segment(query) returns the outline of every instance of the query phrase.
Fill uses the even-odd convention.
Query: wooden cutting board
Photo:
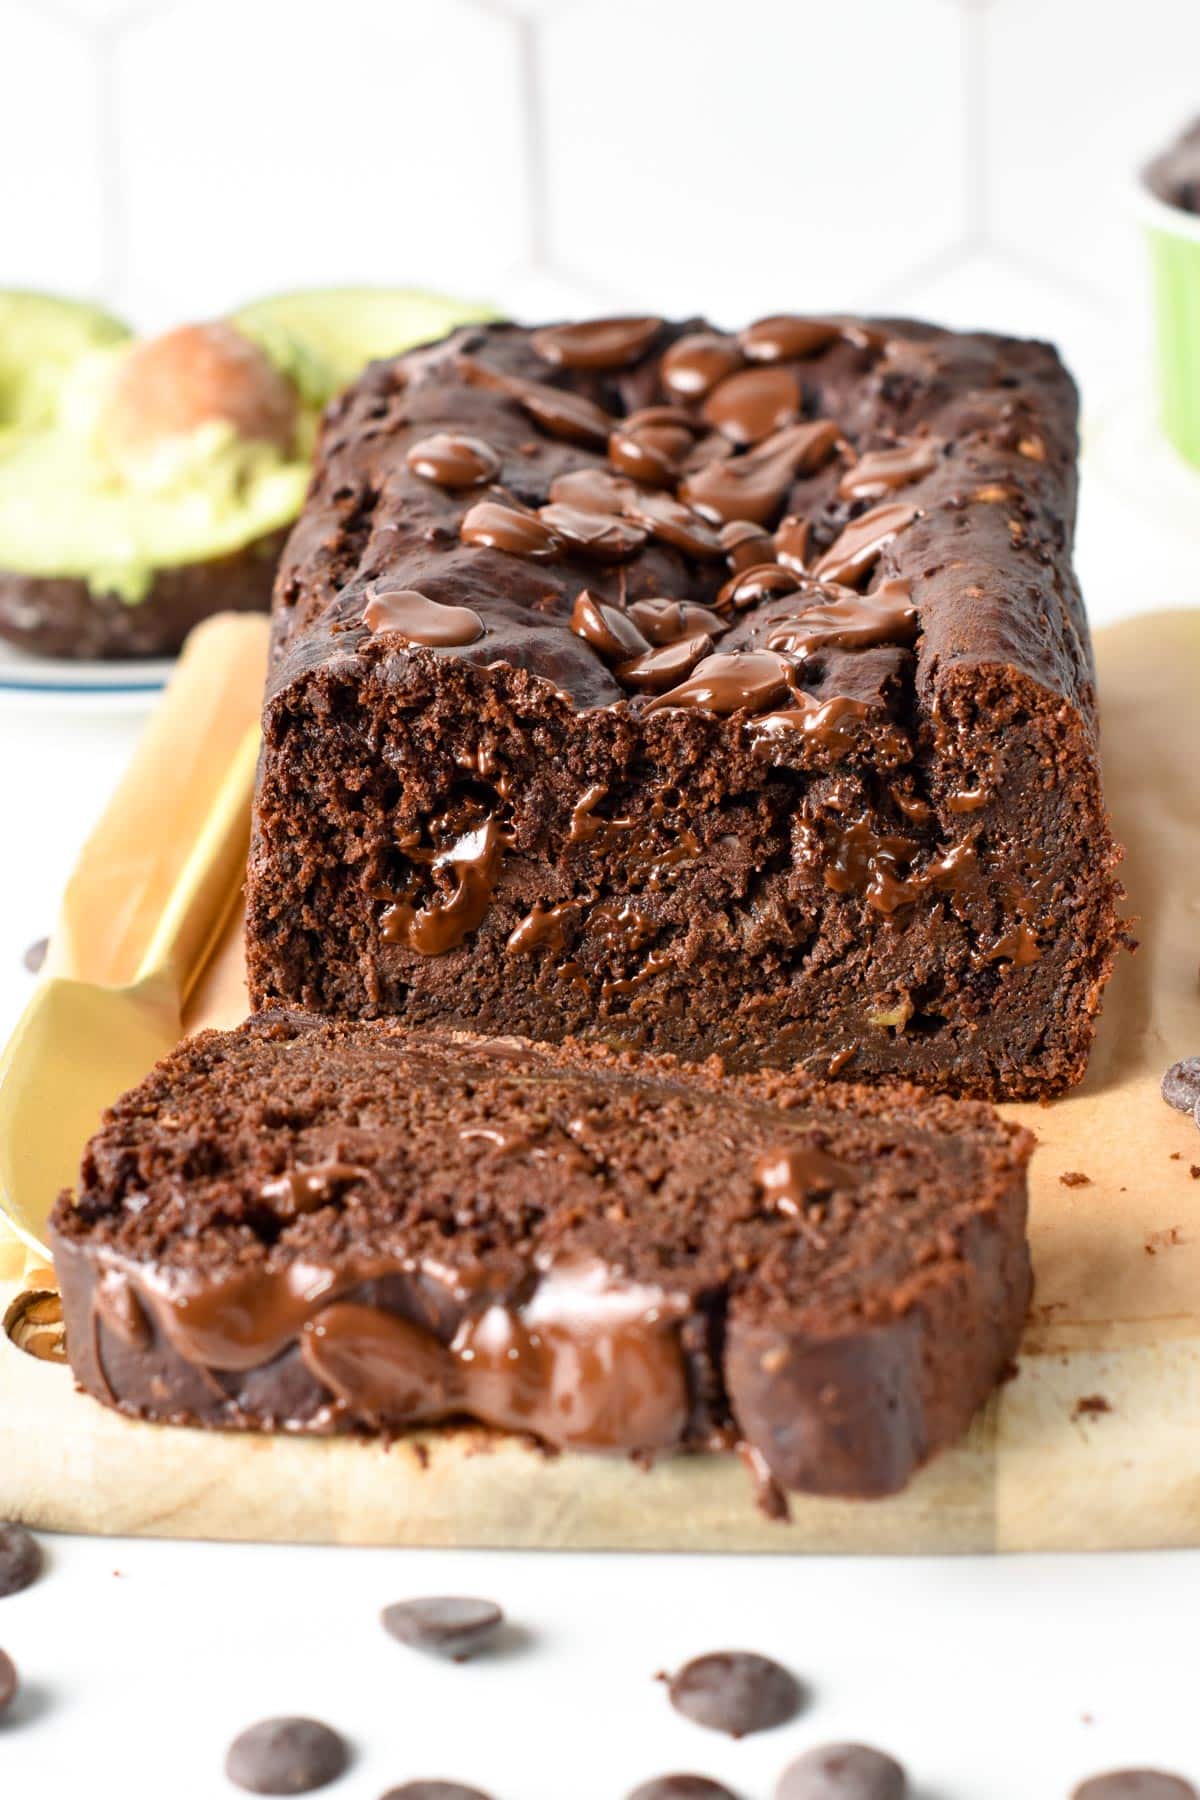
[[[1169,1061],[1200,1049],[1200,612],[1134,620],[1099,634],[1106,779],[1141,949],[1114,976],[1089,1074],[1081,1089],[1053,1105],[1005,1108],[1037,1132],[1031,1230],[1038,1290],[1016,1377],[995,1398],[961,1448],[940,1458],[900,1497],[879,1503],[794,1500],[790,1524],[772,1524],[755,1513],[745,1475],[734,1459],[674,1457],[646,1473],[625,1461],[541,1453],[516,1440],[471,1429],[414,1435],[391,1444],[211,1434],[132,1424],[74,1392],[65,1367],[30,1357],[0,1332],[0,1514],[43,1527],[110,1533],[363,1543],[904,1552],[1200,1545],[1200,1130],[1160,1101],[1157,1082]],[[245,1010],[239,922],[235,920],[195,997],[190,1023],[233,1023]],[[0,1243],[0,1317],[11,1327],[32,1281],[21,1253]],[[1086,1184],[1063,1185],[1062,1174],[1086,1175]]]

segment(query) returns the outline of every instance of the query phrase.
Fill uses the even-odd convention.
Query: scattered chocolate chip
[[[1133,1769],[1094,1776],[1073,1789],[1071,1800],[1200,1800],[1195,1787],[1189,1782],[1179,1777],[1147,1769]]]
[[[438,1596],[413,1599],[388,1606],[381,1614],[382,1623],[391,1636],[412,1647],[436,1652],[461,1662],[486,1645],[502,1624],[504,1616],[501,1607],[488,1600],[469,1597]]]
[[[683,1773],[661,1776],[640,1785],[630,1793],[626,1800],[738,1800],[726,1786],[703,1776]]]
[[[41,1572],[43,1559],[40,1545],[24,1527],[16,1523],[0,1524],[0,1598],[10,1596],[30,1586]]]
[[[349,1761],[346,1744],[336,1732],[319,1721],[298,1717],[265,1720],[240,1733],[227,1752],[225,1768],[229,1781],[249,1792],[264,1795],[293,1795],[311,1792],[334,1782],[345,1770]]]
[[[4,1651],[0,1649],[0,1716],[4,1713],[15,1697],[18,1687],[18,1679],[16,1669],[11,1659]]]
[[[1098,1394],[1080,1397],[1075,1403],[1072,1412],[1072,1418],[1077,1419],[1087,1416],[1096,1416],[1111,1413],[1113,1409],[1109,1401],[1103,1396]]]
[[[22,962],[25,968],[30,974],[35,974],[40,971],[45,961],[49,945],[49,938],[43,937],[30,944],[23,954]]]
[[[435,1779],[418,1779],[389,1790],[382,1796],[382,1800],[491,1800],[482,1790],[455,1782]]]
[[[1200,1056],[1193,1056],[1178,1061],[1168,1068],[1161,1080],[1161,1093],[1164,1100],[1172,1107],[1183,1112],[1193,1112],[1200,1101]]]
[[[675,1709],[694,1722],[737,1738],[779,1726],[795,1716],[804,1699],[800,1684],[788,1670],[765,1656],[744,1652],[716,1652],[696,1658],[684,1665],[669,1681],[669,1697]]]
[[[1059,1175],[1060,1184],[1068,1188],[1077,1188],[1091,1185],[1091,1178],[1085,1173],[1078,1171],[1066,1171]]]
[[[1200,1165],[1192,1164],[1189,1167],[1189,1174],[1192,1179],[1200,1179]],[[1200,1124],[1200,1119],[1197,1123]]]
[[[856,1744],[833,1744],[811,1750],[790,1765],[780,1778],[775,1791],[775,1800],[904,1800],[909,1791],[905,1771],[893,1758],[870,1747]]]

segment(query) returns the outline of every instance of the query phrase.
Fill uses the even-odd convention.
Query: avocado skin
[[[28,652],[70,660],[113,660],[175,655],[194,626],[216,611],[268,611],[277,565],[291,527],[284,527],[222,556],[159,569],[146,596],[132,606],[114,594],[96,594],[84,579],[28,574],[0,568],[0,637]]]

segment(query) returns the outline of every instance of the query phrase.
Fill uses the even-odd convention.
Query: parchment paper
[[[102,1532],[292,1540],[567,1547],[890,1551],[1133,1547],[1200,1544],[1200,1130],[1160,1101],[1158,1079],[1170,1060],[1200,1050],[1200,687],[1200,613],[1172,613],[1113,627],[1098,637],[1107,789],[1117,834],[1129,849],[1124,874],[1141,950],[1123,958],[1108,991],[1099,1039],[1084,1086],[1053,1105],[1005,1108],[1037,1132],[1031,1232],[1038,1289],[1017,1377],[1002,1388],[961,1448],[940,1458],[898,1499],[864,1504],[794,1499],[790,1525],[771,1524],[754,1512],[745,1475],[733,1459],[677,1457],[646,1473],[621,1460],[544,1455],[514,1440],[470,1429],[412,1436],[392,1445],[244,1437],[133,1425],[73,1392],[66,1369],[27,1357],[0,1335],[0,1514],[40,1525]],[[194,995],[192,1023],[233,1023],[245,1013],[238,920]],[[0,1318],[21,1291],[20,1260],[0,1249]],[[1063,1186],[1062,1173],[1085,1174],[1087,1185]]]

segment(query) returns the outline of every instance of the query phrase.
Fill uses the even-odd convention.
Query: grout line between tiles
[[[988,20],[985,6],[967,3],[961,9],[964,130],[963,200],[969,229],[984,241],[988,238],[991,222],[990,117],[987,73],[988,57]]]
[[[550,208],[547,177],[546,142],[542,60],[536,20],[528,17],[511,18],[512,28],[516,34],[517,84],[524,140],[525,172],[528,218],[528,260],[536,267],[549,267]]]

